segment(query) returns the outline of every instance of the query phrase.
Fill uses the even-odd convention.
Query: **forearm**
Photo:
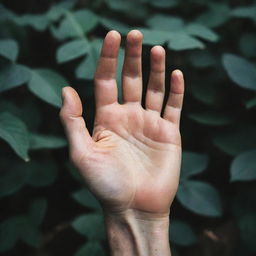
[[[148,216],[147,214],[142,214],[133,210],[129,210],[124,213],[112,214],[105,213],[105,221],[108,239],[111,252],[111,256],[169,256],[171,255],[169,243],[169,216],[158,216],[153,218]]]

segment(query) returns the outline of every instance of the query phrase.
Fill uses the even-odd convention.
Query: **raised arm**
[[[146,95],[146,108],[141,107],[142,87],[141,52],[142,48],[142,34],[137,30],[132,30],[127,36],[122,78],[123,95],[124,103],[120,105],[117,100],[117,86],[115,77],[116,73],[118,52],[120,45],[121,38],[118,32],[112,30],[106,35],[95,75],[96,114],[93,135],[89,134],[82,116],[82,105],[78,94],[70,87],[64,87],[63,92],[63,105],[60,114],[69,141],[71,158],[84,178],[87,185],[101,203],[105,214],[105,219],[110,247],[113,256],[159,256],[170,256],[170,251],[168,233],[170,207],[178,188],[181,160],[181,139],[179,129],[179,125],[184,89],[184,83],[181,71],[176,70],[171,73],[171,87],[167,103],[161,116],[165,91],[165,50],[160,46],[154,46],[151,51],[151,70]]]

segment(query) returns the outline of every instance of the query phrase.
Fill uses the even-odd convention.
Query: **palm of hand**
[[[105,204],[110,205],[118,210],[128,208],[134,208],[150,212],[156,211],[161,212],[168,210],[168,203],[175,194],[177,187],[180,156],[175,158],[175,156],[180,154],[180,140],[179,131],[176,126],[161,118],[156,112],[144,110],[139,104],[128,104],[124,105],[114,104],[103,108],[98,115],[94,135],[97,151],[95,166],[89,168],[98,170],[94,180],[97,184],[97,179],[101,179],[100,187],[97,188],[100,198],[104,198]],[[159,197],[161,193],[161,200],[153,197]],[[94,183],[91,187],[95,187]]]
[[[82,137],[80,141],[84,146],[80,146],[80,151],[74,142],[70,141],[72,155],[72,144],[73,146],[73,160],[83,175],[89,187],[92,191],[102,203],[104,207],[114,211],[124,211],[128,209],[133,209],[149,213],[164,214],[169,212],[169,208],[177,190],[178,185],[181,155],[181,142],[179,128],[179,116],[182,97],[182,93],[176,91],[181,81],[181,77],[172,79],[175,84],[173,90],[169,97],[176,105],[169,104],[165,110],[164,118],[161,117],[159,111],[159,102],[156,109],[150,107],[150,100],[146,110],[142,108],[139,101],[128,101],[124,104],[120,105],[116,101],[110,100],[104,103],[101,99],[102,95],[106,96],[115,94],[116,87],[115,82],[110,78],[106,86],[107,79],[102,79],[102,73],[104,61],[100,61],[96,74],[96,99],[98,103],[94,130],[92,139]],[[103,46],[102,55],[110,48],[106,37],[105,42]],[[124,72],[129,66],[129,60],[124,65]],[[62,115],[65,125],[68,131],[68,126],[63,113]],[[129,43],[127,47],[127,52],[131,51]],[[80,124],[80,130],[87,129]],[[163,58],[159,57],[159,61],[163,63]],[[133,97],[142,97],[136,93]],[[65,114],[65,102],[62,110]],[[139,82],[134,85],[140,87]],[[101,92],[97,91],[101,85]],[[154,74],[152,74],[152,79],[154,82]],[[89,135],[85,132],[83,136]],[[109,70],[108,75],[113,71]],[[138,51],[140,46],[136,46]],[[112,52],[116,50],[112,48]]]

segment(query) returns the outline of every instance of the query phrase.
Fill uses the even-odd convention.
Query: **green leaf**
[[[63,29],[60,28],[62,27],[57,27],[52,24],[51,24],[49,28],[52,35],[52,36],[58,40],[64,40],[70,36],[66,35],[68,33]]]
[[[204,39],[208,41],[214,42],[218,41],[219,37],[214,31],[201,24],[195,23],[191,23],[186,26],[185,31],[190,35],[198,37]]]
[[[38,129],[39,124],[41,121],[41,117],[38,104],[33,101],[26,101],[22,103],[24,104],[18,106],[16,105],[12,102],[5,100],[1,100],[0,103],[0,108],[2,112],[9,112],[22,120],[26,125],[29,131],[30,130],[34,130]]]
[[[29,139],[30,141],[30,145],[29,149],[31,150],[32,148],[33,150],[40,149],[50,149],[61,148],[67,146],[67,142],[66,139],[58,136],[48,135],[38,134],[34,133],[30,133]]]
[[[146,44],[152,45],[159,44],[163,44],[168,41],[168,48],[174,50],[178,51],[179,50],[183,50],[199,48],[200,49],[204,48],[204,44],[198,40],[181,31],[182,32],[169,32],[158,30],[154,30],[142,28],[140,29],[139,27],[139,30],[143,33],[144,37],[143,43]]]
[[[229,6],[225,3],[218,3],[210,2],[209,5],[209,10],[204,12],[196,18],[196,22],[199,23],[200,23],[208,27],[213,28],[218,27],[224,24],[229,18],[230,10]]]
[[[103,224],[103,218],[101,215],[97,214],[85,214],[87,215],[82,215],[73,220],[72,225],[73,228],[79,233],[86,236],[88,239],[93,240],[99,240],[104,238],[104,234],[103,229],[104,225]]]
[[[101,39],[97,39],[91,42],[90,43],[90,44],[87,56],[85,58],[77,67],[75,71],[76,77],[77,78],[81,79],[85,79],[92,80],[94,76],[95,70],[96,72],[96,67],[100,53],[101,48],[102,44],[102,40]]]
[[[13,12],[10,10],[6,8],[5,8],[3,4],[0,4],[0,13],[1,11],[0,21],[8,19],[10,19],[14,16],[15,16]]]
[[[204,44],[200,41],[184,33],[173,32],[170,36],[170,40],[168,44],[168,48],[177,51],[184,50],[195,49],[197,48],[202,49],[204,48]]]
[[[72,198],[76,201],[83,206],[94,209],[98,211],[101,211],[101,207],[98,201],[92,194],[89,190],[85,189],[82,189],[77,191],[72,194]]]
[[[197,238],[194,232],[190,226],[186,223],[180,220],[174,219],[171,221],[170,236],[170,241],[174,243],[181,246],[190,246],[194,244],[196,242]]]
[[[157,30],[141,28],[137,28],[143,33],[144,37],[143,43],[146,44],[152,45],[159,44],[163,44],[168,41],[168,48],[174,50],[178,51],[181,50],[185,50],[198,48],[200,49],[204,48],[204,44],[202,42],[191,36],[182,31],[176,32],[168,32],[161,30]]]
[[[217,190],[209,184],[199,181],[184,180],[180,185],[177,194],[177,198],[182,205],[186,208],[197,214],[212,217],[220,217],[222,213],[221,201]]]
[[[69,61],[75,59],[84,55],[88,52],[89,48],[89,46],[88,42],[85,38],[83,39],[79,39],[71,41],[60,46],[57,51],[57,55],[56,58],[58,63],[61,63]]]
[[[148,8],[145,8],[145,0],[140,1],[136,1],[132,0],[133,1],[114,0],[109,0],[104,2],[110,7],[112,11],[116,12],[120,12],[129,17],[136,20],[137,19],[143,20],[148,16],[148,12],[149,12]]]
[[[153,29],[157,30],[172,31],[178,31],[184,28],[184,21],[179,17],[166,15],[160,14],[156,14],[152,16],[147,20],[146,24]]]
[[[29,217],[31,222],[36,226],[41,225],[46,214],[47,206],[47,200],[44,198],[34,200],[30,205],[29,210]]]
[[[6,64],[4,68],[0,70],[0,92],[7,90],[9,90],[13,88],[21,85],[27,82],[28,82],[31,77],[31,73],[29,69],[26,66],[18,64],[12,63]]]
[[[19,156],[25,161],[29,161],[28,151],[29,147],[29,137],[27,129],[24,123],[19,119],[15,116],[7,112],[2,112],[4,113],[0,113],[0,137],[8,143],[16,153]]]
[[[33,226],[33,225],[27,217],[23,215],[17,215],[19,216],[12,217],[6,220],[0,224],[0,252],[2,252],[6,251],[10,249],[15,245],[17,240],[20,239],[22,240],[30,246],[34,247],[38,247],[40,245],[41,239],[41,234],[37,228],[37,227]]]
[[[66,12],[65,18],[62,20],[58,28],[57,28],[53,26],[51,30],[54,36],[55,37],[60,40],[62,40],[70,38],[83,38],[84,36],[84,32],[82,28],[82,25],[78,22],[74,16],[74,14],[70,12]]]
[[[26,243],[28,245],[32,247],[38,248],[40,246],[41,240],[41,234],[39,230],[30,220],[27,216],[24,216],[23,219],[21,215],[20,220],[20,222],[19,222],[17,227],[18,231],[20,234],[20,239]]]
[[[0,42],[0,55],[1,55],[8,59],[12,61],[16,61],[18,55],[18,51],[19,51],[18,45],[16,41],[12,39],[1,39]]]
[[[110,0],[106,1],[106,2],[111,9],[117,11],[126,11],[124,12],[130,11],[134,4],[133,1],[129,1],[117,0]]]
[[[246,181],[255,180],[256,178],[256,150],[252,150],[250,151],[244,152],[238,155],[233,161],[231,165],[231,180],[232,182],[237,181]]]
[[[126,35],[131,29],[131,27],[117,20],[115,20],[110,18],[102,17],[100,20],[101,25],[110,30],[115,30],[119,31],[122,34]]]
[[[243,58],[232,54],[224,54],[222,59],[224,67],[226,70],[231,80],[238,85],[243,88],[247,89],[256,90],[256,69],[254,65]]]
[[[182,156],[181,174],[181,178],[187,178],[189,177],[200,173],[206,169],[209,161],[209,157],[205,154],[195,153],[196,152],[183,151]]]
[[[249,18],[253,20],[255,23],[256,21],[256,5],[252,5],[252,6],[239,7],[232,10],[230,14],[232,16],[242,18]]]
[[[16,18],[16,22],[18,25],[29,26],[33,27],[36,30],[41,31],[45,30],[48,26],[49,22],[46,15],[42,14],[35,14],[37,15],[31,14],[26,14],[22,16]]]
[[[0,167],[1,168],[0,173],[0,197],[9,195],[13,194],[23,187],[26,183],[29,175],[29,171],[21,167],[24,165],[17,164],[13,166],[9,163]],[[1,160],[3,163],[2,159]]]
[[[55,72],[51,70],[47,69],[36,69],[32,70],[32,75],[31,79],[28,84],[30,91],[44,101],[56,107],[61,107],[62,103],[61,96],[61,89],[68,84],[67,82],[62,76]]]
[[[38,162],[32,161],[24,165],[24,169],[28,169],[28,170],[30,174],[27,180],[27,184],[37,187],[41,187],[48,186],[54,183],[57,177],[58,173],[58,169],[54,162],[46,161],[48,162]]]
[[[54,22],[60,19],[62,15],[64,15],[66,11],[66,9],[62,8],[58,7],[60,6],[54,5],[48,10],[48,12],[46,14],[48,20],[51,20],[49,21]]]
[[[205,26],[201,24],[195,23],[191,23],[185,26],[184,22],[181,18],[173,16],[169,16],[160,14],[157,14],[153,16],[147,21],[147,25],[153,29],[161,31],[176,32],[174,35],[170,34],[170,38],[174,40],[175,35],[182,36],[186,36],[188,41],[188,39],[190,39],[189,35],[194,36],[196,36],[209,41],[216,42],[218,39],[218,35],[213,31]]]
[[[102,247],[98,241],[90,241],[88,242],[78,249],[74,255],[75,256],[83,256],[87,255],[94,256],[104,256],[105,254],[105,252]]]
[[[255,129],[256,129],[255,125],[253,125],[246,123],[241,124],[243,125],[237,125],[224,132],[218,133],[217,132],[215,136],[213,136],[213,143],[221,150],[226,153],[230,155],[236,155],[240,153],[254,149],[255,149],[256,141]]]
[[[178,0],[169,0],[171,1],[163,0],[149,0],[149,2],[152,6],[160,8],[171,8],[176,6],[177,4],[178,6]]]
[[[203,111],[191,113],[188,114],[188,117],[196,122],[204,125],[215,126],[221,126],[226,125],[232,122],[233,121],[233,117],[232,115],[221,112],[214,110],[205,110]]]
[[[88,32],[94,28],[98,23],[98,18],[94,13],[89,10],[79,10],[74,12],[68,11],[65,12],[65,16],[61,22],[58,28],[57,28],[53,26],[51,27],[51,31],[56,38],[60,40],[63,40],[69,38],[84,38],[84,34]]]
[[[66,10],[73,8],[76,3],[76,1],[72,1],[66,0],[65,1],[57,3],[56,5],[56,3],[53,5],[51,7],[47,12],[47,18],[51,21],[57,21],[64,13],[65,15]]]
[[[240,218],[238,223],[240,231],[241,238],[242,240],[245,244],[251,251],[256,252],[256,228],[255,230],[256,222],[256,217],[255,213],[246,213],[248,214]]]
[[[143,35],[143,44],[148,45],[154,45],[159,44],[161,45],[168,41],[169,41],[170,37],[170,33],[168,33],[165,31],[156,30],[143,28],[136,28],[140,30]]]
[[[96,27],[99,22],[99,17],[94,13],[90,10],[86,9],[81,9],[83,10],[78,10],[73,13],[74,15],[74,17],[81,27],[82,31],[85,33],[89,32],[90,31]]]

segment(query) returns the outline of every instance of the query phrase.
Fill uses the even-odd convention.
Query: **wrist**
[[[153,215],[148,213],[130,209],[122,212],[114,213],[105,212],[105,219],[106,229],[112,256],[147,256],[151,255],[158,256],[170,256],[169,237],[169,214],[155,214]]]

